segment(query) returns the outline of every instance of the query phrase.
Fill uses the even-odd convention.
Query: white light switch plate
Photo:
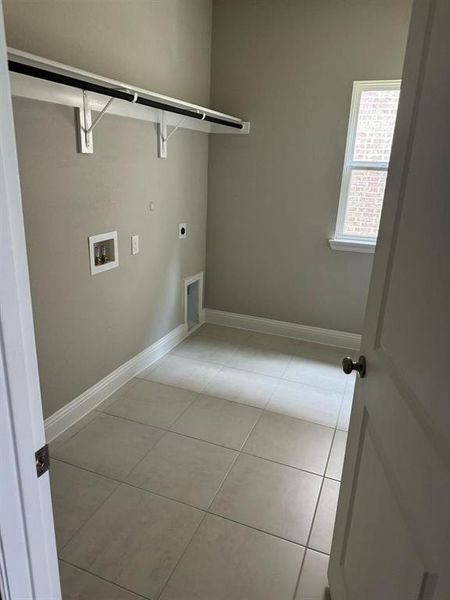
[[[139,252],[139,235],[133,235],[131,239],[131,251],[132,255],[138,254]]]

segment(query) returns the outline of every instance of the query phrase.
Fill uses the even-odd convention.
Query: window
[[[397,111],[400,91],[400,81],[388,81],[354,82],[347,140],[336,229],[334,239],[330,240],[331,248],[337,249],[373,252],[377,238]]]

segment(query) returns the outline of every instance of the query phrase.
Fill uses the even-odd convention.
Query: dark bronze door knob
[[[351,357],[344,358],[342,362],[343,370],[345,374],[349,374],[353,371],[357,371],[360,377],[363,378],[366,372],[366,360],[364,356],[360,356],[357,362],[354,362]]]

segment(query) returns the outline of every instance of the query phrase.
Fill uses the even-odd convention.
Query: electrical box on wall
[[[187,236],[187,224],[185,223],[180,223],[178,229],[178,235],[179,239],[185,239]]]
[[[118,256],[118,240],[117,231],[100,234],[89,237],[89,250],[90,266],[91,276],[117,267],[119,263]]]

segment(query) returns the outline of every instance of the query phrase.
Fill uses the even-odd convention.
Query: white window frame
[[[357,126],[362,93],[366,91],[381,90],[400,90],[401,80],[379,80],[377,81],[354,81],[353,86],[349,122],[339,202],[335,233],[334,237],[328,241],[332,249],[339,250],[373,253],[376,245],[376,237],[368,236],[357,236],[345,234],[344,228],[351,174],[353,170],[381,170],[388,171],[389,162],[369,161],[354,161],[353,157]]]

